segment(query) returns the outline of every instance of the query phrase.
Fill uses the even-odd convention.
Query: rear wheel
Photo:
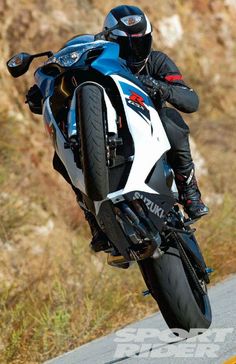
[[[108,170],[106,158],[106,144],[105,119],[103,109],[103,94],[101,88],[94,84],[87,84],[82,86],[78,95],[78,105],[79,125],[81,141],[81,159],[85,182],[86,193],[91,200],[97,201],[105,199],[108,193]]]
[[[157,302],[161,312],[168,326],[172,329],[176,328],[188,331],[193,328],[206,329],[210,326],[212,320],[210,302],[206,291],[200,291],[196,286],[183,264],[178,249],[173,247],[170,247],[163,256],[157,259],[149,258],[139,262],[140,269],[147,286],[156,302]]]

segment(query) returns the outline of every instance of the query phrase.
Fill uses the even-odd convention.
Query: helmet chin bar
[[[131,62],[126,61],[128,66],[134,74],[138,74],[142,71],[146,64],[147,63],[148,57],[146,58],[142,61],[130,63]]]

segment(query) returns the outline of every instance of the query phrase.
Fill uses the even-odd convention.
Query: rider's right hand
[[[155,99],[158,96],[160,96],[164,101],[168,99],[169,95],[169,85],[163,81],[157,80],[154,78],[148,75],[139,75],[138,78],[143,84],[146,90],[150,97]]]

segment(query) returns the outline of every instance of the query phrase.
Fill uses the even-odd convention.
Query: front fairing
[[[43,67],[41,67],[37,69],[34,75],[35,79],[35,81],[40,90],[43,97],[45,99],[53,94],[54,90],[55,80],[55,76],[51,76],[49,75],[44,72]]]
[[[83,44],[80,43],[76,44],[76,37],[73,42],[69,42],[66,46],[56,53],[42,66],[37,69],[35,73],[35,78],[37,86],[39,87],[44,98],[45,99],[53,94],[56,79],[61,78],[69,74],[76,74],[80,72],[91,72],[95,71],[106,77],[116,74],[126,78],[142,88],[142,84],[132,73],[123,59],[119,58],[119,48],[118,44],[106,41],[100,41],[90,42]],[[72,52],[77,52],[81,54],[77,62],[76,62],[69,67],[64,67],[56,62],[68,54],[74,53]],[[49,70],[54,69],[53,75]]]

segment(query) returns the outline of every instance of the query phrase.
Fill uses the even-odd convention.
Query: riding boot
[[[110,245],[107,237],[98,224],[93,214],[85,208],[81,202],[80,195],[77,195],[77,201],[82,210],[83,210],[85,218],[87,221],[89,225],[91,231],[92,237],[92,239],[90,243],[90,248],[95,252],[103,251],[109,249]]]
[[[89,224],[92,236],[92,239],[90,243],[90,248],[95,252],[103,251],[108,249],[111,247],[109,243],[108,239],[106,235],[101,229],[98,224],[94,216],[91,212],[87,211],[84,211],[84,213],[85,217]]]
[[[201,194],[195,177],[194,168],[186,173],[181,174],[177,172],[175,174],[176,180],[176,184],[178,189],[179,195],[179,201],[183,206],[185,211],[191,219],[196,219],[206,215],[209,211],[208,207],[205,205],[201,199]]]
[[[195,219],[207,214],[209,210],[207,206],[201,201],[201,194],[199,190],[194,172],[194,164],[192,159],[189,141],[189,128],[178,111],[171,108],[163,108],[159,113],[170,143],[171,147],[167,154],[168,158],[168,161],[174,170],[176,178],[176,183],[180,197],[179,200],[183,205],[185,211],[191,219]]]

